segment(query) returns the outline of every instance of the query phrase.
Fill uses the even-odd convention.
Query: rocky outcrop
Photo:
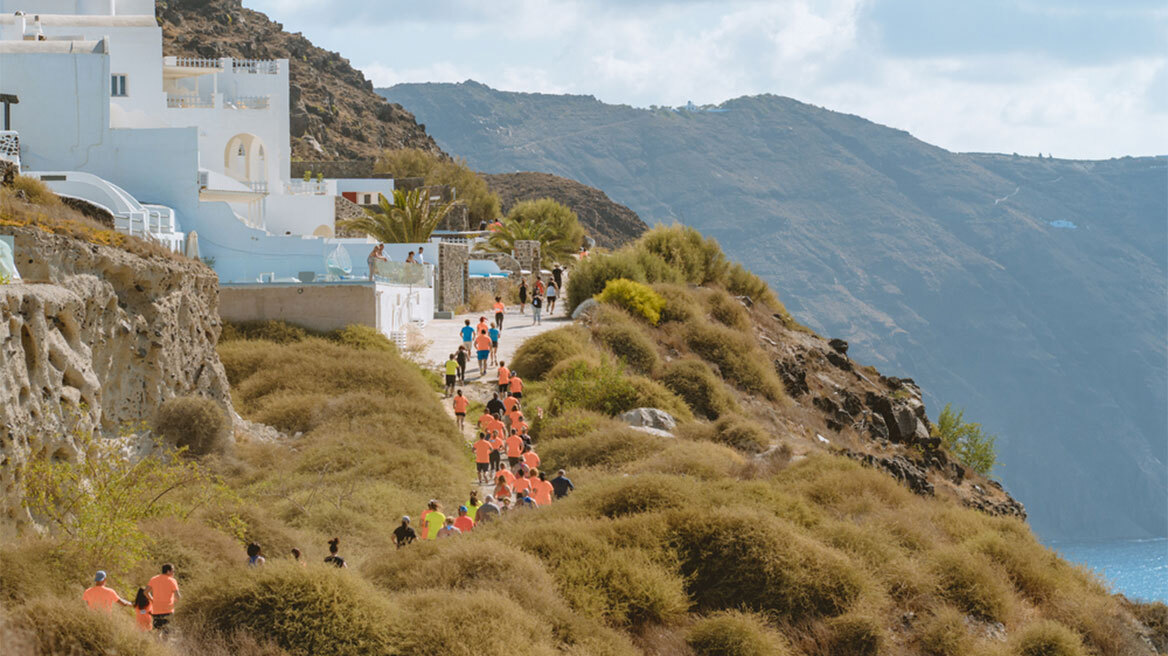
[[[677,423],[674,417],[667,412],[656,408],[636,408],[619,415],[619,420],[635,428],[648,428],[668,433],[676,428]]]
[[[180,257],[145,257],[107,246],[90,244],[31,228],[0,226],[0,234],[15,235],[17,264],[26,283],[0,286],[0,519],[23,521],[17,476],[20,466],[32,458],[79,458],[72,438],[76,431],[94,430],[106,435],[138,431],[164,401],[178,395],[202,395],[230,407],[228,382],[215,350],[219,332],[217,277],[203,264]]]

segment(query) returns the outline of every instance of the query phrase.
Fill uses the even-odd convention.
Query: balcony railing
[[[292,180],[286,186],[287,193],[297,195],[323,195],[328,193],[328,187],[325,181],[311,180],[306,181],[302,180]]]
[[[253,192],[267,194],[269,189],[267,181],[250,181],[245,183]]]
[[[215,104],[215,100],[214,95],[209,96],[187,95],[179,95],[167,94],[167,108],[214,108]]]
[[[236,109],[268,109],[270,106],[270,96],[266,95],[262,96],[239,96],[231,98],[224,98],[223,103],[225,108]]]
[[[173,66],[188,68],[200,68],[217,69],[221,67],[221,60],[208,58],[194,57],[177,57],[165,59],[173,59]]]
[[[433,266],[428,264],[418,264],[414,263],[373,261],[373,276],[375,280],[387,283],[420,287],[433,287]]]
[[[232,59],[233,72],[238,73],[265,74],[277,74],[279,70],[278,62],[274,60],[264,60]]]

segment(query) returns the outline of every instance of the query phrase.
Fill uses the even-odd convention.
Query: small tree
[[[989,475],[996,465],[996,435],[985,433],[980,423],[967,422],[963,420],[964,410],[954,411],[951,404],[946,404],[933,428],[933,435],[940,438],[944,447],[956,456],[959,461],[983,475]]]
[[[549,197],[536,200],[521,201],[512,208],[502,223],[502,227],[492,233],[484,250],[495,252],[512,252],[516,242],[525,240],[540,241],[542,261],[564,261],[577,252],[584,240],[584,230],[580,225],[576,213]]]
[[[420,243],[428,241],[432,233],[453,208],[453,203],[431,202],[428,192],[422,189],[416,189],[408,191],[393,190],[394,201],[392,205],[383,197],[379,198],[379,208],[375,210],[367,210],[365,216],[341,221],[340,226],[344,229],[362,232],[381,242],[388,243]]]
[[[444,158],[437,154],[416,148],[386,150],[377,160],[374,170],[379,173],[388,173],[398,177],[421,177],[426,185],[448,185],[455,189],[457,199],[466,204],[470,221],[475,225],[483,221],[491,222],[500,215],[499,197],[491,191],[484,180],[468,166],[465,160]]]

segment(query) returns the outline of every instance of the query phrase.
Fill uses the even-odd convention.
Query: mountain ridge
[[[732,255],[773,284],[799,319],[818,331],[847,338],[861,358],[920,380],[934,409],[952,401],[1002,437],[1003,479],[1027,505],[1039,533],[1057,539],[1163,535],[1168,531],[1168,483],[1161,466],[1167,459],[1163,421],[1168,373],[1162,336],[1168,329],[1165,295],[1165,184],[1163,158],[1064,160],[947,151],[893,128],[777,95],[736,98],[718,105],[726,112],[693,112],[606,105],[592,97],[499,92],[477,83],[400,85],[380,92],[423,119],[438,142],[483,171],[543,170],[597,187],[650,222],[679,220],[719,239]],[[1100,474],[1113,484],[1092,485]]]

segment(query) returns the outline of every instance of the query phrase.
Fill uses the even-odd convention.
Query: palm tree
[[[428,190],[420,188],[408,191],[393,190],[393,205],[384,197],[379,198],[379,210],[366,210],[366,216],[340,221],[340,227],[364,233],[382,243],[420,243],[428,241],[431,234],[446,217],[453,208],[453,203],[431,202]]]
[[[503,220],[501,227],[491,234],[481,249],[485,251],[511,253],[517,241],[531,240],[540,242],[541,259],[547,262],[564,261],[577,252],[583,240],[584,232],[578,221],[577,215],[567,207],[549,198],[517,203]]]

